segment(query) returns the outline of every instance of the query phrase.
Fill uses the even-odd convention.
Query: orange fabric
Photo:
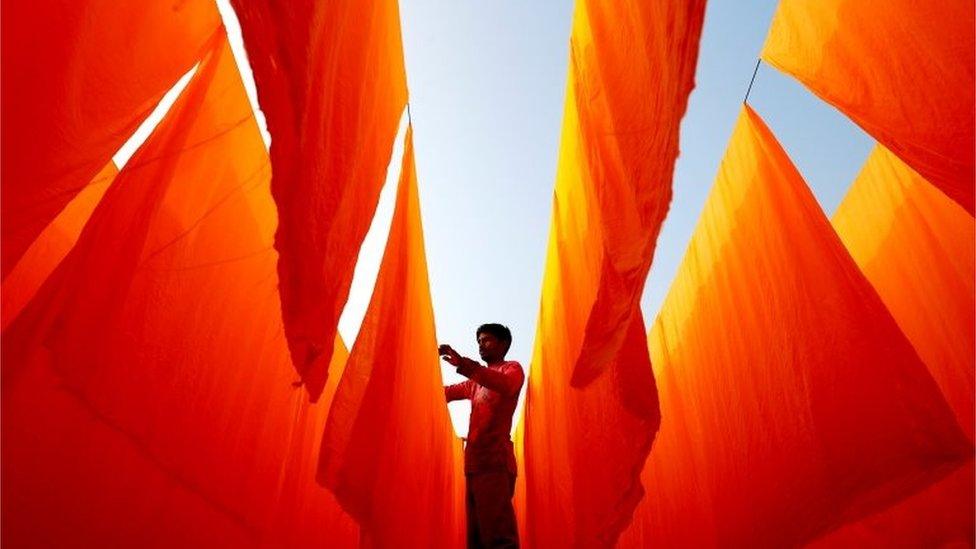
[[[761,55],[764,61],[793,76],[827,102],[835,106],[925,178],[970,212],[974,214],[974,174],[976,99],[976,39],[974,3],[964,0],[931,3],[908,0],[781,0]]]
[[[314,450],[325,422],[327,402],[310,405],[302,390],[296,388],[281,319],[272,238],[277,216],[270,192],[269,160],[232,56],[222,36],[218,36],[189,84],[152,135],[111,184],[73,248],[3,335],[3,540],[5,546],[233,547],[354,545],[359,530],[326,490],[316,486]],[[337,340],[333,368],[341,369],[345,351]]]
[[[855,522],[811,543],[809,547],[818,549],[845,548],[858,549],[902,547],[926,548],[930,547],[959,548],[976,546],[974,535],[974,506],[973,501],[976,478],[972,460],[947,477],[916,495],[911,496],[891,507],[860,521]]]
[[[102,0],[55,1],[41,0],[34,2],[3,2],[0,16],[2,123],[0,130],[3,162],[0,167],[2,213],[0,217],[2,277],[6,278],[26,249],[75,195],[96,176],[161,99],[162,95],[198,60],[208,39],[218,31],[220,20],[214,4],[209,0],[170,1],[152,0],[122,3]]]
[[[272,188],[280,219],[274,245],[280,256],[278,267],[283,315],[292,359],[314,402],[319,396],[325,381],[338,320],[346,302],[358,254],[376,207],[407,96],[397,1],[387,0],[366,3],[350,0],[326,2],[278,2],[270,0],[234,0],[271,138]]]
[[[838,235],[933,375],[963,431],[973,440],[974,378],[976,347],[973,334],[975,301],[974,297],[976,224],[974,218],[919,176],[894,155],[879,145],[873,152],[832,219]],[[889,547],[893,546],[934,547],[958,543],[974,546],[975,514],[973,461],[934,486],[860,522],[848,526],[818,541],[820,547]]]
[[[953,410],[960,425],[970,438],[974,438],[974,394],[976,390],[976,335],[973,330],[976,320],[976,222],[973,217],[938,191],[884,147],[877,146],[833,217],[832,224],[846,247],[931,372]]]
[[[361,524],[364,543],[376,547],[450,547],[463,545],[464,519],[464,478],[460,441],[455,435],[445,406],[429,287],[413,152],[412,131],[408,126],[393,221],[372,298],[334,398],[322,442],[318,480],[335,493],[339,503]]]
[[[2,324],[3,330],[15,318],[36,292],[40,286],[75,244],[84,225],[118,172],[114,162],[109,162],[72,200],[38,236],[26,251],[17,265],[2,282]]]
[[[677,131],[692,85],[704,2],[674,2],[660,3],[579,1],[574,15],[569,73],[552,218],[536,340],[525,406],[523,445],[525,482],[517,484],[527,507],[517,511],[523,522],[523,539],[528,546],[611,546],[630,519],[633,509],[643,494],[638,477],[656,432],[659,416],[639,301],[652,258],[657,235],[670,200],[672,171],[677,152]]]
[[[642,476],[648,491],[631,528],[621,537],[621,547],[782,547],[799,545],[826,531],[869,514],[947,474],[972,455],[972,445],[960,431],[935,382],[874,291],[845,250],[802,179],[760,118],[746,106],[731,138],[715,184],[670,291],[649,336],[654,373],[660,389],[662,426]]]
[[[576,124],[564,126],[563,133],[574,132],[579,145],[561,157],[559,171],[574,170],[592,202],[587,217],[592,217],[592,260],[597,272],[579,281],[581,306],[590,306],[582,343],[574,333],[570,344],[579,355],[571,381],[578,386],[585,385],[599,374],[621,349],[632,317],[638,306],[654,254],[657,237],[670,203],[673,169],[678,153],[678,130],[693,86],[705,0],[659,2],[582,0],[576,3],[570,45],[569,87],[566,109],[574,109]]]

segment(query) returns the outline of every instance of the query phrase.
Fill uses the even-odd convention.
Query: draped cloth
[[[425,253],[411,130],[408,125],[393,218],[383,258],[368,309],[334,397],[322,441],[318,479],[334,493],[338,501],[361,526],[363,545],[373,547],[454,547],[463,546],[464,522],[464,476],[460,440],[455,436],[444,400]]]
[[[397,0],[316,2],[311,0],[288,2],[233,0],[271,137],[272,191],[280,218],[274,245],[280,255],[278,269],[284,322],[292,359],[313,401],[318,398],[325,383],[336,326],[347,299],[359,250],[374,214],[407,95]]]
[[[109,186],[72,248],[3,333],[3,545],[51,547],[134,546],[157,547],[350,545],[356,542],[359,530],[328,492],[315,484],[315,452],[334,384],[318,405],[310,405],[295,381],[280,317],[273,235],[277,216],[270,192],[269,160],[226,39],[220,34],[212,41],[194,76],[160,124]],[[333,368],[341,371],[346,349],[336,340]]]
[[[209,0],[120,2],[100,0],[41,0],[34,2],[2,2],[0,49],[0,93],[3,97],[1,136],[3,161],[0,167],[2,213],[0,217],[2,277],[6,278],[27,248],[79,191],[92,181],[178,79],[200,58],[208,40],[217,32],[220,22],[215,5]]]
[[[643,493],[638,477],[659,424],[656,391],[648,356],[639,302],[660,227],[670,202],[673,165],[677,155],[678,129],[692,87],[704,2],[609,2],[580,0],[574,13],[568,81],[549,242],[534,353],[528,382],[523,431],[524,480],[517,489],[527,508],[521,510],[524,542],[532,546],[612,546]]]
[[[819,97],[838,108],[899,158],[973,215],[976,99],[976,35],[973,3],[966,0],[933,3],[910,0],[785,0],[780,2],[762,52],[762,59],[801,82]]]
[[[110,161],[65,207],[38,236],[36,240],[29,246],[16,266],[3,281],[0,291],[2,291],[2,324],[3,330],[16,317],[33,296],[41,285],[75,244],[85,224],[118,172],[114,162]]]
[[[630,529],[621,537],[621,547],[795,546],[878,510],[948,474],[972,455],[972,447],[915,350],[841,243],[800,176],[766,126],[752,110],[745,106],[734,130],[714,186],[669,293],[648,337],[660,394],[662,427],[641,478],[648,490]]]
[[[974,297],[976,224],[973,217],[882,146],[877,145],[833,217],[833,225],[844,244],[916,350],[942,391],[964,433],[973,440],[974,377],[976,348],[974,344]],[[817,542],[822,547],[889,547],[894,545],[928,547],[956,544],[974,545],[975,515],[973,460],[937,484],[857,523],[851,524]]]

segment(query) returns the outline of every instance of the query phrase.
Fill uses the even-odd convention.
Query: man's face
[[[488,333],[483,332],[477,335],[479,350],[479,354],[484,361],[490,361],[499,359],[504,356],[503,344],[493,335]]]

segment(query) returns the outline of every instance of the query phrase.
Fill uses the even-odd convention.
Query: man
[[[445,387],[446,401],[470,399],[472,404],[467,442],[465,449],[466,500],[469,548],[518,547],[517,525],[512,501],[516,475],[516,467],[513,445],[510,436],[513,416],[519,393],[524,381],[524,371],[518,362],[503,360],[513,341],[509,329],[499,324],[484,324],[476,332],[480,356],[487,366],[460,355],[449,345],[440,345],[439,354],[469,381]]]

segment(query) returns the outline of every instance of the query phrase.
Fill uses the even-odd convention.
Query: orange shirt
[[[510,436],[513,416],[519,394],[525,378],[523,368],[518,362],[508,361],[485,367],[473,361],[467,361],[457,368],[458,373],[471,379],[444,388],[447,401],[470,399],[472,403],[467,442],[465,449],[465,473],[470,474],[501,469],[516,474],[514,451]]]

